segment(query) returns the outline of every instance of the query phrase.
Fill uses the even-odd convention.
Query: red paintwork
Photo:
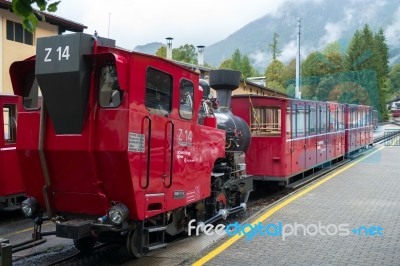
[[[72,213],[99,216],[106,215],[113,201],[121,202],[128,206],[131,219],[140,220],[181,207],[209,196],[211,184],[211,172],[216,159],[224,156],[225,131],[198,124],[197,119],[202,93],[199,89],[198,74],[162,58],[106,47],[96,46],[94,54],[86,56],[89,60],[96,60],[97,63],[110,60],[115,61],[117,69],[120,86],[124,91],[122,104],[115,108],[101,108],[97,102],[97,94],[98,82],[92,73],[87,113],[83,133],[75,135],[56,135],[51,120],[47,119],[44,148],[51,181],[50,190],[50,203],[55,212],[62,213]],[[40,114],[36,111],[21,110],[19,115],[25,124],[17,129],[24,142],[18,144],[19,157],[26,171],[23,172],[24,181],[28,185],[28,194],[37,198],[41,206],[45,206],[41,190],[45,184],[38,155],[39,125]],[[168,117],[151,114],[144,105],[146,69],[150,67],[169,73],[173,78],[173,109]],[[178,111],[180,81],[183,77],[194,83],[194,111],[192,120],[181,119]],[[130,132],[145,135],[145,153],[128,152],[128,137]],[[186,130],[192,132],[192,146],[182,146],[182,139]],[[11,72],[15,92],[21,91],[17,84],[19,67],[14,67],[16,72]],[[147,166],[148,137],[151,138],[150,154],[151,158],[149,170]],[[173,199],[174,191],[185,191],[185,197],[181,199]],[[169,176],[171,159],[173,169],[172,184]],[[146,171],[151,173],[146,189]],[[149,118],[152,124],[151,136],[149,136]],[[173,148],[173,158],[170,157],[171,148]],[[183,151],[187,155],[178,157]],[[175,128],[172,136],[172,124]],[[23,69],[29,69],[28,65]]]
[[[392,113],[392,117],[400,117],[400,110],[398,109],[394,110],[392,110],[391,113]]]
[[[232,97],[232,112],[241,117],[250,124],[251,108],[264,107],[278,107],[281,111],[281,134],[278,136],[261,136],[253,135],[250,147],[246,155],[247,173],[253,175],[258,179],[266,180],[285,181],[293,176],[318,166],[344,156],[349,150],[346,145],[349,130],[346,129],[348,124],[347,111],[347,105],[335,103],[318,102],[263,96],[259,96],[251,95],[251,104],[248,95],[237,95]],[[299,108],[308,108],[316,110],[316,133],[311,129],[307,135],[292,136],[287,130],[287,126],[293,125],[292,115],[287,115],[286,111],[288,107],[294,108],[295,104]],[[359,149],[366,145],[372,144],[373,139],[372,128],[370,124],[357,129],[360,143],[351,150]],[[322,110],[330,110],[326,115],[327,126],[325,131],[319,127],[319,123],[323,120],[318,114]],[[370,111],[370,107],[359,107]],[[334,120],[338,123],[328,122]]]
[[[17,158],[16,146],[16,142],[10,143],[6,142],[5,139],[3,125],[4,125],[3,116],[3,108],[6,106],[14,106],[16,111],[16,122],[19,120],[17,108],[18,104],[18,99],[15,95],[10,95],[0,94],[0,108],[1,112],[0,121],[1,128],[0,133],[0,199],[4,200],[10,197],[24,193],[25,190],[23,185],[21,173]]]

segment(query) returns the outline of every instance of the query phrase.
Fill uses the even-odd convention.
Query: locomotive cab
[[[23,175],[29,197],[23,204],[24,215],[36,217],[45,209],[50,218],[56,222],[56,236],[73,239],[76,247],[82,251],[90,250],[96,240],[107,242],[112,238],[124,238],[129,252],[137,257],[150,250],[165,246],[164,234],[174,235],[185,230],[185,224],[192,219],[210,222],[242,208],[241,204],[252,188],[241,173],[233,173],[232,165],[221,173],[215,174],[216,165],[226,165],[225,153],[226,131],[215,127],[198,123],[199,111],[202,101],[202,92],[199,88],[199,74],[159,57],[127,51],[113,47],[101,46],[95,37],[80,33],[42,38],[38,40],[36,57],[12,65],[10,71],[15,94],[26,97],[37,82],[43,95],[43,105],[34,109],[26,108],[19,116],[26,121],[28,130],[19,132],[28,141],[17,149],[20,162],[27,171]],[[240,198],[234,206],[228,198],[214,193],[211,182],[213,176],[224,177],[231,197]],[[212,209],[205,208],[207,199],[211,201]],[[36,79],[31,78],[33,72]]]

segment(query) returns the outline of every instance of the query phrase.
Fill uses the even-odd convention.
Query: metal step
[[[167,226],[163,226],[155,225],[157,226],[145,227],[144,227],[143,231],[145,232],[143,233],[147,233],[158,232],[165,231],[167,228]]]
[[[157,242],[153,242],[155,243],[152,243],[143,247],[143,251],[147,253],[147,252],[158,249],[162,248],[167,246],[167,243]]]
[[[19,205],[15,205],[13,206],[9,206],[2,209],[5,211],[13,211],[20,210],[21,208],[21,206]]]

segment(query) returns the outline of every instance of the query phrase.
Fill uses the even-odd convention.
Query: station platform
[[[260,223],[265,227],[261,230],[264,234],[257,233],[250,239],[251,234],[238,236],[225,236],[215,244],[204,250],[192,261],[193,265],[338,265],[400,265],[400,147],[377,145],[369,152],[325,177],[289,195],[272,206],[250,218],[247,222],[253,226]]]

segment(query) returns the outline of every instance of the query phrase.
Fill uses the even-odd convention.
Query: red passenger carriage
[[[372,143],[372,109],[366,106],[348,105],[330,102],[320,102],[272,97],[249,95],[233,96],[232,103],[232,110],[250,124],[252,138],[252,142],[246,155],[247,173],[254,175],[254,179],[280,181],[282,185],[286,185],[303,176],[305,172],[321,168],[334,162],[340,161],[344,158],[345,154],[357,151]],[[349,110],[356,107],[362,123],[348,123]],[[354,146],[346,147],[346,140],[355,142]]]
[[[373,108],[369,106],[361,105],[348,104],[346,107],[346,155],[350,156],[360,150],[368,147],[373,144],[374,113]]]
[[[0,123],[2,126],[2,130],[0,130],[0,210],[12,210],[18,208],[18,204],[24,197],[24,188],[20,168],[18,164],[16,147],[17,139],[17,128],[18,98],[13,95],[0,94],[0,110],[2,110],[2,114],[0,118]]]

